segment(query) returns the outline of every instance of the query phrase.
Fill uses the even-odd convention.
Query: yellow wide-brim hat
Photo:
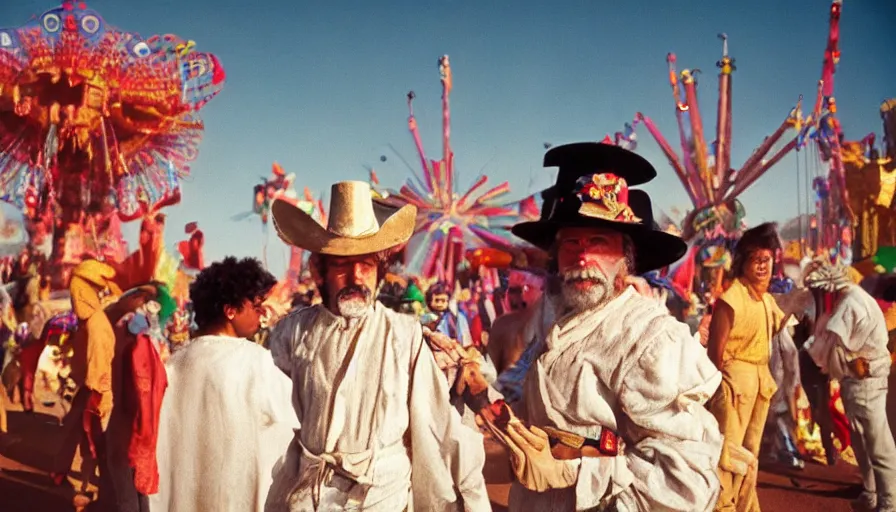
[[[372,198],[372,192],[369,183],[358,181],[343,181],[332,185],[327,227],[323,226],[310,215],[286,200],[276,199],[270,207],[274,224],[280,238],[286,243],[317,254],[340,256],[354,256],[374,253],[399,247],[406,243],[413,235],[416,223],[417,209],[412,205],[406,205],[398,209],[375,203]]]

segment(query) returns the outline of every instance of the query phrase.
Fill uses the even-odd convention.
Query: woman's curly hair
[[[190,298],[192,303],[195,323],[200,330],[217,325],[224,320],[225,315],[224,310],[225,306],[240,308],[246,300],[254,301],[267,295],[277,282],[276,278],[264,269],[260,261],[254,258],[244,258],[239,260],[234,257],[227,257],[221,261],[213,263],[201,271],[196,279],[190,286]]]

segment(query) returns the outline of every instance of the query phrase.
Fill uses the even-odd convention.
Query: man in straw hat
[[[553,148],[545,155],[545,167],[559,166],[556,184],[539,220],[515,225],[513,234],[551,253],[553,270],[562,280],[557,296],[557,319],[541,341],[523,386],[523,415],[529,424],[550,427],[598,441],[602,456],[560,460],[552,453],[546,432],[536,427],[526,428],[514,421],[505,429],[491,428],[513,453],[512,464],[517,480],[511,489],[510,510],[565,511],[592,509],[705,511],[711,509],[719,492],[716,469],[721,443],[717,423],[703,407],[722,379],[686,326],[676,321],[661,304],[635,290],[631,276],[669,265],[684,255],[687,246],[680,238],[654,229],[649,195],[627,187],[642,184],[657,176],[655,170],[644,158],[616,146],[593,143],[579,143]]]
[[[752,510],[758,506],[754,475],[771,399],[777,388],[769,366],[771,355],[772,337],[779,329],[784,315],[769,292],[777,251],[781,248],[775,224],[762,224],[744,232],[734,250],[731,272],[734,278],[727,290],[716,300],[710,325],[707,350],[709,357],[723,374],[722,384],[708,406],[718,421],[725,440],[719,468],[721,491],[716,511]],[[746,474],[743,470],[744,458],[751,469]]]
[[[296,207],[279,200],[272,204],[273,221],[282,240],[312,252],[311,267],[324,303],[294,312],[282,319],[270,333],[270,346],[275,362],[294,381],[293,404],[301,425],[268,497],[267,511],[348,510],[385,511],[420,510],[491,510],[482,473],[485,458],[482,434],[462,425],[460,416],[449,402],[448,387],[414,316],[397,314],[375,299],[390,261],[414,233],[417,209],[410,205],[397,210],[373,204],[368,183],[349,181],[336,183],[332,187],[328,227],[324,227]]]
[[[806,268],[804,282],[812,291],[816,304],[817,318],[814,335],[806,342],[805,349],[822,371],[840,382],[843,404],[850,424],[851,441],[862,476],[864,490],[853,507],[861,510],[896,512],[896,448],[886,414],[886,399],[891,362],[890,355],[887,349],[888,337],[884,316],[878,304],[868,293],[849,279],[847,267],[816,260]]]

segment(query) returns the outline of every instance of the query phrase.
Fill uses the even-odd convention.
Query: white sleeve
[[[624,473],[614,466],[622,459],[631,475],[627,475],[631,483],[615,496],[616,508],[621,511],[680,511],[695,512],[712,510],[717,500],[720,484],[716,473],[722,447],[722,439],[717,422],[704,405],[715,392],[721,381],[721,374],[709,359],[703,347],[692,338],[686,330],[673,327],[658,335],[623,379],[619,400],[621,410],[628,419],[625,430],[627,441],[624,458],[584,460],[580,468],[577,501],[608,475]]]
[[[437,366],[429,346],[423,342],[420,326],[416,324],[411,337],[412,349],[411,379],[409,397],[412,464],[412,484],[414,508],[419,510],[440,511],[490,511],[491,507],[483,475],[485,455],[482,435],[463,424],[457,411],[449,402],[448,388],[444,376]]]
[[[271,329],[268,339],[268,346],[275,365],[284,373],[288,376],[291,374],[292,364],[292,359],[295,352],[297,340],[300,340],[300,311],[295,311],[280,319]]]
[[[300,427],[296,413],[292,405],[292,399],[293,383],[291,379],[282,373],[274,363],[271,354],[265,353],[260,363],[260,370],[263,398],[264,402],[263,407],[265,413],[276,423],[281,423],[293,430]]]
[[[849,296],[845,296],[834,309],[825,326],[825,333],[829,336],[833,335],[840,339],[840,343],[847,351],[852,352],[859,350],[864,344],[866,340],[852,334],[861,331],[859,327],[862,322],[868,317],[864,311],[860,311],[856,300]]]

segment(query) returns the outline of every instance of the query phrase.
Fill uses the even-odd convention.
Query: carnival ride
[[[808,203],[804,211],[811,214],[809,228],[800,242],[801,254],[829,254],[832,259],[848,260],[842,238],[856,218],[850,203],[841,151],[842,130],[837,115],[837,107],[834,95],[834,77],[840,58],[839,40],[842,0],[833,0],[830,7],[828,33],[815,105],[809,121],[805,123],[799,137],[798,150],[812,145],[817,151],[804,153],[805,173],[803,198]],[[801,173],[798,167],[798,178]]]
[[[745,212],[737,198],[788,154],[795,151],[799,213],[789,230],[798,233],[792,256],[823,255],[847,263],[874,255],[879,245],[896,245],[896,214],[892,200],[896,187],[891,155],[884,156],[875,149],[873,134],[857,142],[844,142],[834,95],[834,77],[840,57],[839,40],[842,0],[831,2],[827,39],[821,74],[813,109],[805,118],[802,112],[802,97],[776,130],[757,147],[737,171],[731,167],[731,90],[734,59],[728,54],[727,35],[720,34],[723,44],[722,58],[716,63],[719,70],[719,93],[715,141],[707,147],[697,99],[695,70],[677,71],[675,54],[668,54],[669,78],[673,93],[682,156],[678,156],[651,119],[640,112],[623,130],[603,140],[634,150],[637,146],[636,127],[642,123],[658,144],[687,192],[693,208],[679,226],[683,237],[692,242],[692,254],[703,269],[701,282],[707,279],[718,284],[705,270],[719,278],[718,268],[727,266],[730,261],[729,249],[738,236]],[[888,101],[881,106],[888,152],[895,152],[896,115],[892,113],[894,102]],[[772,153],[773,148],[782,141],[786,142]]]
[[[686,271],[687,276],[679,275],[673,278],[684,293],[692,293],[691,283],[695,277],[703,292],[719,292],[724,269],[731,265],[730,249],[744,226],[745,210],[738,197],[796,147],[799,141],[799,132],[802,127],[801,98],[773,133],[765,138],[738,169],[731,167],[732,131],[732,85],[735,60],[728,54],[728,35],[719,34],[722,44],[722,58],[715,64],[719,68],[715,142],[707,145],[697,92],[699,69],[677,71],[675,53],[668,53],[667,58],[669,83],[672,89],[681,151],[680,157],[653,121],[639,111],[631,123],[626,123],[623,131],[605,137],[603,142],[618,145],[634,151],[637,147],[636,129],[642,123],[657,143],[691,200],[691,209],[678,226],[670,225],[660,227],[675,232],[692,244],[687,260],[695,259],[698,265],[684,265],[678,272]],[[782,139],[786,141],[782,146],[775,148]]]
[[[884,131],[882,152],[876,145],[876,136],[872,133],[856,141],[847,141],[837,118],[837,105],[834,93],[834,78],[840,58],[840,21],[843,0],[834,0],[830,6],[829,28],[815,108],[812,117],[816,122],[804,125],[798,150],[811,144],[815,150],[804,153],[805,208],[800,212],[810,215],[808,229],[801,240],[801,255],[821,255],[856,267],[864,274],[882,270],[888,272],[896,265],[891,248],[896,246],[896,173],[894,167],[896,117],[893,112],[896,100],[884,101],[880,108]]]
[[[82,1],[67,1],[18,28],[0,29],[0,198],[24,210],[33,244],[47,236],[53,236],[53,263],[63,262],[66,237],[78,226],[84,226],[88,218],[134,220],[180,201],[180,181],[189,174],[189,163],[196,158],[204,126],[198,114],[201,108],[224,88],[225,72],[215,55],[195,51],[195,42],[168,35],[146,38],[111,27]],[[74,261],[82,255],[71,254]]]
[[[442,89],[442,158],[438,160],[429,159],[424,150],[413,108],[414,92],[409,92],[406,99],[409,111],[408,127],[414,141],[423,174],[415,173],[398,191],[375,188],[374,199],[385,205],[395,207],[412,204],[418,208],[416,228],[408,248],[407,270],[428,279],[438,279],[453,283],[458,269],[469,255],[480,260],[484,267],[508,264],[507,255],[510,250],[521,257],[519,242],[510,233],[510,227],[523,216],[538,216],[539,208],[534,197],[512,202],[501,201],[510,191],[509,183],[505,182],[483,191],[488,181],[488,176],[480,175],[468,190],[462,193],[458,192],[450,130],[450,97],[453,83],[449,59],[446,54],[438,60]],[[371,180],[375,186],[379,181],[371,169]]]
[[[723,45],[722,58],[715,64],[719,69],[716,133],[714,142],[708,145],[704,135],[704,123],[700,112],[697,94],[697,75],[701,70],[684,69],[679,73],[676,68],[677,59],[673,52],[667,55],[670,85],[672,89],[682,155],[678,155],[666,138],[649,117],[639,112],[623,132],[617,132],[612,139],[608,135],[605,141],[633,149],[636,147],[635,128],[642,123],[659,146],[687,192],[692,208],[680,227],[684,239],[690,240],[701,235],[705,239],[715,239],[720,235],[737,234],[745,211],[737,198],[797,146],[798,140],[797,133],[802,126],[801,101],[789,113],[774,132],[755,149],[738,170],[731,167],[732,129],[732,85],[735,60],[729,55],[727,34],[719,34]],[[766,158],[786,134],[789,140]]]

